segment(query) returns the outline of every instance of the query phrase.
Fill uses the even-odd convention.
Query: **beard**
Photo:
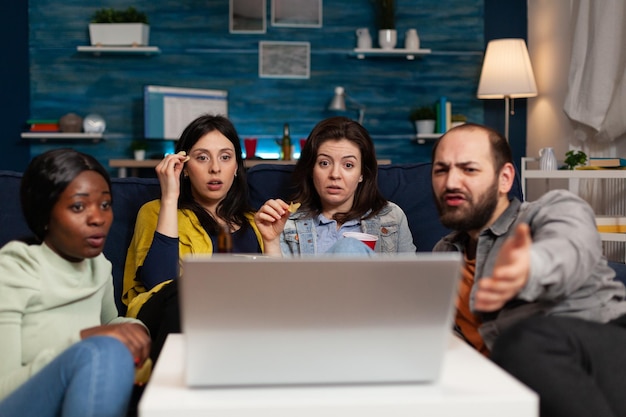
[[[454,193],[460,193],[464,195],[466,203],[464,207],[458,206],[447,206],[444,199],[445,193],[435,199],[441,223],[446,227],[452,230],[465,232],[477,230],[482,230],[490,220],[494,212],[498,202],[498,196],[497,179],[492,186],[488,187],[487,191],[476,200],[470,195],[455,190]],[[447,193],[452,190],[446,190]]]

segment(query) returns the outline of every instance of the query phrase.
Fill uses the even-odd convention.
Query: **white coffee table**
[[[525,417],[538,416],[538,396],[533,392],[455,337],[451,337],[440,381],[436,384],[314,387],[289,388],[285,387],[223,389],[188,389],[184,383],[184,337],[178,333],[169,336],[139,405],[139,417],[204,416],[233,417],[295,417],[324,416],[359,417],[418,416],[441,417],[445,416],[482,417]]]

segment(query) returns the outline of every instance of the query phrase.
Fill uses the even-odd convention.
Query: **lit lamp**
[[[509,131],[509,115],[515,113],[510,107],[510,99],[534,97],[538,94],[534,76],[526,44],[523,39],[499,39],[490,41],[487,46],[484,59],[477,93],[477,97],[483,99],[505,99],[505,136],[508,141]]]
[[[328,110],[335,111],[347,111],[346,102],[346,98],[358,111],[358,120],[359,124],[363,124],[364,115],[365,111],[365,106],[360,103],[356,100],[346,94],[344,88],[338,85],[335,89],[335,93],[328,107]]]

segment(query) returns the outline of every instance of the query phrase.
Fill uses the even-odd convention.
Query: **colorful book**
[[[445,133],[448,129],[450,124],[451,112],[451,104],[445,96],[441,96],[438,101],[436,105],[436,112],[437,116],[436,131],[438,133]]]
[[[39,132],[52,132],[59,131],[59,127],[58,120],[42,119],[28,119],[27,122],[30,131]]]
[[[53,123],[55,124],[49,123],[51,124],[31,124],[29,130],[35,132],[50,132],[59,131],[60,129],[58,123]]]

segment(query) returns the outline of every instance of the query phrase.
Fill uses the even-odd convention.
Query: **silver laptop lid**
[[[452,324],[456,287],[460,274],[461,256],[456,253],[422,253],[406,255],[348,258],[275,258],[259,256],[222,256],[187,258],[183,260],[184,273],[180,280],[182,330],[186,338],[186,381],[189,386],[238,386],[298,384],[351,384],[429,382],[437,379]]]

